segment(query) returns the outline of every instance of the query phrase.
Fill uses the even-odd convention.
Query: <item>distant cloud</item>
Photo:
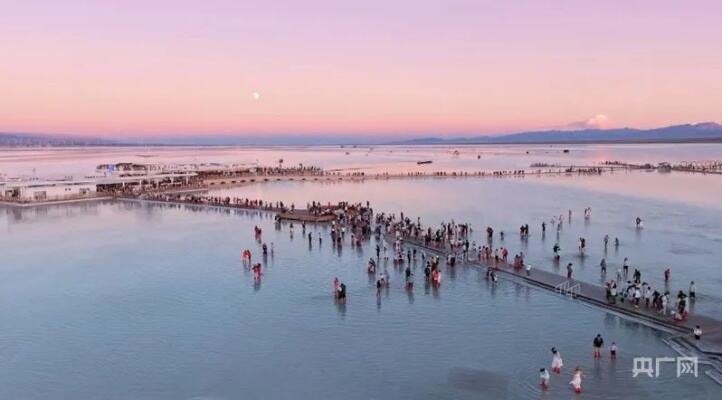
[[[603,114],[598,114],[586,120],[573,122],[567,125],[567,129],[605,129],[610,126],[610,122],[609,117]]]

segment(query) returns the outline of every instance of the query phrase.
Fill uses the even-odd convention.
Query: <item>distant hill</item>
[[[7,147],[56,147],[79,146],[101,146],[116,145],[120,143],[115,141],[96,138],[90,138],[59,135],[30,134],[18,133],[0,133],[0,146]]]
[[[378,136],[350,135],[318,136],[294,135],[262,135],[258,136],[238,135],[213,135],[169,136],[108,139],[62,135],[10,133],[0,133],[0,147],[53,147],[76,146],[111,146],[208,145],[212,146],[223,145],[359,145],[394,144],[402,145],[465,144],[523,144],[546,143],[607,143],[672,142],[722,142],[722,125],[712,122],[693,124],[686,124],[646,130],[629,128],[617,129],[552,130],[516,133],[504,135],[449,138],[433,137],[406,139],[385,136],[385,141]]]
[[[722,141],[722,125],[712,122],[678,125],[667,127],[643,130],[630,128],[614,129],[554,130],[526,132],[493,136],[479,136],[463,138],[441,138],[435,137],[421,138],[395,142],[394,144],[503,144],[559,143],[637,142],[681,142]]]

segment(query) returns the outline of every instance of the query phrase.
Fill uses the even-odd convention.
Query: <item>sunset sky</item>
[[[346,2],[334,0],[264,1],[239,0],[205,1],[166,0],[4,1],[0,17],[0,132],[39,132],[101,136],[206,135],[473,135],[556,128],[611,127],[647,127],[722,120],[722,1],[645,1],[399,0]]]

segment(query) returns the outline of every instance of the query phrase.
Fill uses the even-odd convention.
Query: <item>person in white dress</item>
[[[559,352],[556,348],[552,348],[551,350],[553,355],[552,366],[552,371],[558,374],[562,371],[561,370],[563,363],[561,356]]]
[[[580,367],[576,367],[573,377],[574,378],[570,381],[570,385],[572,385],[576,393],[581,393],[582,391],[581,383],[582,377],[582,372]]]
[[[543,389],[547,389],[549,386],[550,375],[548,371],[544,368],[540,368],[540,384]]]

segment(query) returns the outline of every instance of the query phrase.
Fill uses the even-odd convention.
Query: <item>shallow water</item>
[[[0,215],[2,265],[0,273],[0,397],[31,399],[58,398],[116,399],[347,398],[351,399],[434,398],[561,398],[574,396],[567,384],[573,367],[584,368],[584,398],[719,398],[722,389],[707,378],[676,377],[673,365],[662,371],[660,378],[631,378],[633,356],[675,356],[661,341],[663,333],[545,292],[503,280],[493,288],[475,268],[444,269],[444,282],[439,290],[424,288],[419,269],[413,295],[401,288],[403,272],[388,265],[393,285],[378,302],[364,267],[375,243],[372,239],[356,250],[347,243],[340,252],[331,248],[327,229],[324,244],[308,243],[297,224],[292,238],[287,223],[276,231],[270,214],[222,211],[121,202],[106,202],[24,209],[3,209]],[[250,247],[257,258],[260,246],[253,238],[253,225],[263,227],[263,242],[274,243],[274,255],[266,260],[263,281],[257,286],[239,260],[241,248]],[[561,376],[552,376],[552,388],[543,395],[537,387],[538,368],[550,366],[550,346],[559,347],[566,364]],[[591,359],[591,340],[597,332],[620,346],[620,358],[615,362]],[[336,275],[348,285],[349,299],[345,306],[335,305],[331,297],[331,281]],[[516,182],[499,180],[499,184],[516,186]]]
[[[486,244],[485,227],[492,226],[497,233],[492,246],[509,248],[510,258],[523,251],[526,260],[536,268],[566,273],[565,266],[569,261],[574,264],[576,278],[601,285],[604,281],[599,266],[601,259],[606,258],[608,271],[606,279],[613,278],[627,256],[630,264],[630,277],[635,267],[642,271],[642,279],[660,290],[664,289],[663,270],[669,267],[673,273],[668,289],[674,293],[678,290],[687,290],[691,281],[695,281],[700,299],[693,305],[695,312],[719,318],[722,313],[722,277],[719,272],[722,255],[722,212],[714,206],[706,207],[672,201],[610,193],[585,184],[553,184],[545,180],[568,181],[593,179],[608,182],[640,178],[634,174],[618,174],[592,178],[584,177],[478,179],[433,179],[348,182],[327,184],[308,182],[278,182],[211,191],[215,194],[266,199],[283,199],[302,208],[309,199],[328,200],[370,201],[377,211],[404,212],[413,218],[421,215],[423,223],[435,225],[451,219],[471,223],[477,245]],[[558,234],[549,222],[553,215],[564,215],[563,229]],[[529,224],[531,233],[527,240],[521,240],[517,230],[523,224]],[[580,257],[577,247],[580,236],[587,239],[586,257]],[[562,247],[560,264],[554,263],[552,248],[556,242]],[[644,220],[644,229],[635,229],[635,219],[638,215]],[[592,207],[592,217],[588,220],[583,219],[583,209]],[[606,252],[603,243],[605,234],[611,237]],[[541,221],[547,222],[547,232],[542,236]],[[679,190],[691,184],[677,188],[670,182],[667,190]],[[614,248],[614,238],[620,238],[620,248]],[[505,231],[503,243],[499,237],[499,231]],[[571,224],[567,219],[570,208],[572,212]]]
[[[327,169],[360,170],[371,172],[401,172],[451,170],[488,170],[529,168],[530,164],[540,162],[567,165],[593,165],[610,160],[623,161],[637,164],[666,162],[677,163],[687,161],[722,160],[722,144],[716,143],[699,144],[602,144],[580,145],[522,145],[400,146],[254,146],[182,147],[92,147],[70,148],[0,148],[0,172],[10,176],[31,175],[63,177],[69,175],[82,176],[92,173],[98,164],[123,162],[180,164],[185,163],[222,163],[276,165],[279,159],[283,159],[283,166],[314,165]],[[431,160],[434,164],[416,165],[421,160]]]

